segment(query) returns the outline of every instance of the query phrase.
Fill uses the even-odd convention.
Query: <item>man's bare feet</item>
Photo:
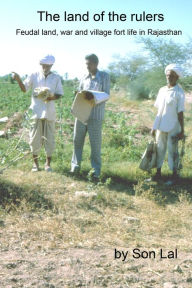
[[[34,164],[32,168],[31,172],[38,172],[39,171],[39,167],[38,166]]]
[[[45,165],[45,171],[48,172],[52,172],[52,168],[46,164]]]
[[[175,170],[172,175],[171,179],[166,182],[165,181],[165,185],[170,186],[176,184],[177,180],[178,182],[179,176]]]
[[[161,179],[161,168],[158,168],[156,174],[150,178],[146,179],[145,182],[158,181],[162,180]]]
[[[47,157],[45,165],[45,171],[50,172],[52,172],[52,169],[50,165],[51,161],[51,157]]]

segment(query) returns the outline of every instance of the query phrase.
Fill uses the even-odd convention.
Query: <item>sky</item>
[[[114,62],[114,55],[129,56],[136,54],[143,55],[142,45],[137,42],[139,36],[132,36],[126,35],[118,36],[114,35],[105,37],[87,35],[79,36],[75,35],[41,36],[26,36],[16,35],[16,29],[29,30],[38,30],[36,29],[52,30],[56,29],[59,35],[61,30],[91,30],[96,29],[109,30],[113,31],[114,29],[123,30],[132,29],[136,30],[143,29],[164,29],[182,30],[183,36],[159,36],[167,40],[171,39],[182,44],[187,42],[192,35],[191,28],[191,22],[192,0],[161,0],[157,1],[145,0],[106,0],[88,1],[79,0],[29,1],[12,1],[8,0],[1,3],[0,27],[1,39],[1,54],[0,75],[4,75],[14,71],[22,75],[29,74],[39,69],[39,59],[46,54],[53,54],[57,60],[52,68],[61,75],[68,73],[70,78],[81,77],[85,72],[84,56],[90,53],[94,53],[98,55],[100,62],[100,69],[107,69],[109,63]],[[157,21],[145,22],[130,21],[130,14],[136,13],[139,14],[144,12],[152,14],[164,14],[164,21],[161,22]],[[63,16],[65,10],[69,14],[79,13],[83,14],[89,12],[90,20],[83,22],[78,22],[64,21]],[[52,14],[56,13],[60,15],[60,21],[45,21],[44,17],[42,22],[37,11],[47,11]],[[127,14],[127,20],[123,22],[119,21],[110,22],[108,19],[108,13],[113,11],[119,14]],[[92,19],[94,14],[100,14],[103,10],[105,13],[104,20],[97,22]],[[151,36],[155,41],[157,36]]]

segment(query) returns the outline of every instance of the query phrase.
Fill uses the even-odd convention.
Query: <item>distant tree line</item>
[[[162,39],[152,40],[149,38],[141,38],[137,41],[138,45],[142,47],[142,54],[137,54],[127,55],[123,57],[121,56],[115,56],[113,62],[109,64],[108,69],[111,79],[111,87],[115,90],[123,90],[129,99],[146,99],[155,98],[160,87],[166,85],[164,70],[167,65],[171,63],[176,63],[182,66],[184,73],[184,77],[179,80],[180,83],[185,91],[192,91],[192,38],[187,43],[183,44],[177,43],[172,40],[166,40]],[[70,79],[67,72],[61,78],[64,85],[72,87],[76,90],[79,82],[78,78]],[[9,82],[14,83],[10,73],[0,78],[0,82]],[[22,77],[24,79],[28,76],[26,75]]]
[[[163,39],[153,40],[146,38],[141,38],[138,42],[142,47],[143,51],[142,56],[140,54],[122,57],[120,56],[116,56],[113,62],[107,67],[111,77],[112,88],[116,90],[124,90],[130,99],[147,99],[155,97],[160,87],[166,85],[164,70],[167,65],[171,63],[177,63],[182,66],[184,73],[184,77],[179,80],[180,83],[185,90],[192,90],[192,39],[187,43],[182,45],[171,40],[168,41]]]

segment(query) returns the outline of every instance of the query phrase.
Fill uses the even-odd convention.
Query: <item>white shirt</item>
[[[46,104],[44,101],[33,96],[34,90],[35,88],[40,87],[49,87],[51,92],[55,94],[63,95],[63,89],[60,76],[51,72],[46,78],[42,72],[37,72],[32,74],[24,81],[24,83],[26,90],[32,89],[31,105],[30,106],[33,112],[33,118],[38,119],[46,119],[51,121],[55,121],[56,119],[56,113],[54,100],[52,101],[48,101]]]
[[[185,111],[184,105],[185,101],[185,95],[183,90],[179,85],[175,85],[174,87],[169,88],[165,86],[160,89],[155,102],[154,106],[159,109],[156,118],[154,122],[153,129],[155,130],[157,129],[164,132],[170,132],[175,126],[180,125],[178,118],[178,113],[181,112]]]

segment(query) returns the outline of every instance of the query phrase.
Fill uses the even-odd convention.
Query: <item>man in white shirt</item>
[[[30,108],[32,111],[33,117],[32,115],[33,122],[32,127],[30,133],[30,147],[33,154],[33,160],[34,162],[32,170],[33,172],[37,172],[39,170],[38,157],[42,144],[44,144],[45,149],[47,158],[46,159],[45,169],[47,172],[51,171],[50,162],[51,164],[51,157],[53,153],[55,146],[55,126],[56,114],[54,101],[60,98],[63,94],[63,89],[60,76],[50,71],[55,61],[55,57],[51,55],[47,55],[40,60],[41,70],[42,71],[31,74],[23,83],[18,73],[14,73],[14,78],[18,83],[22,91],[25,92],[30,89],[32,89],[31,105]],[[45,101],[35,96],[35,89],[42,87],[47,87],[49,91],[47,92],[48,96]]]
[[[172,184],[176,179],[178,175],[178,162],[179,158],[178,151],[178,140],[183,139],[184,135],[184,118],[183,113],[185,110],[184,106],[185,100],[185,95],[183,89],[176,83],[181,75],[181,69],[178,65],[174,64],[170,64],[165,68],[165,72],[167,81],[167,86],[162,87],[159,91],[157,98],[154,105],[158,110],[158,112],[154,122],[153,128],[151,133],[154,137],[156,134],[157,150],[157,172],[154,178],[157,180],[161,178],[161,169],[165,157],[167,146],[168,148],[168,161],[169,167],[172,171],[173,175],[172,180],[167,183]]]

